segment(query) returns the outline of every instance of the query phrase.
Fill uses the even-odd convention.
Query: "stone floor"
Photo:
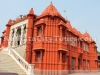
[[[79,73],[67,74],[70,75],[100,75],[100,72],[91,72],[87,73]]]

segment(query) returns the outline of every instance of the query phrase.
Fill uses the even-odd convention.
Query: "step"
[[[4,51],[6,52],[0,52],[0,72],[5,72],[18,73],[18,75],[27,75],[19,65],[8,55],[6,53],[8,52]]]

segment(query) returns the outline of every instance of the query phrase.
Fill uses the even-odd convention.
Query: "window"
[[[62,36],[65,37],[65,29],[63,27],[62,32]]]
[[[65,57],[66,59],[66,53],[62,53],[62,62],[65,63],[66,62]]]
[[[36,62],[40,62],[40,52],[36,52]]]
[[[80,59],[78,59],[78,69],[80,69]]]
[[[71,39],[71,44],[72,46],[76,46],[76,39],[74,38]]]
[[[58,62],[62,61],[60,62],[65,63],[67,61],[66,58],[66,53],[62,52],[58,52],[58,57],[59,55],[58,60]]]
[[[38,30],[37,35],[39,35],[37,36],[42,35],[42,29],[43,28],[39,27],[36,29]]]
[[[68,45],[69,41],[69,36],[66,36],[66,42]]]
[[[86,68],[86,60],[83,60],[83,70],[87,69]]]
[[[75,68],[75,59],[76,58],[72,57],[72,70],[76,69]]]
[[[83,43],[82,48],[83,50],[88,51],[88,46],[84,44]]]
[[[87,52],[89,48],[87,47],[89,46],[86,46],[86,50]]]

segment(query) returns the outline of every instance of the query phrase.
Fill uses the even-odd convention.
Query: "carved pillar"
[[[76,56],[75,65],[75,70],[78,70],[78,58]]]
[[[40,51],[40,61],[41,65],[40,63],[40,68],[42,68],[42,57],[43,53],[44,52]]]
[[[60,71],[62,68],[62,52],[60,52]]]
[[[62,26],[60,26],[60,36],[59,40],[60,38],[59,42],[60,46],[59,44],[59,48],[62,48],[62,43],[61,45],[62,41]]]
[[[15,27],[14,32],[13,42],[13,46],[14,48],[17,44],[18,39],[16,35],[17,35],[16,32],[17,34],[17,29]]]
[[[72,58],[73,57],[69,56],[69,62],[68,60],[69,64],[69,70],[72,70]]]
[[[12,46],[13,38],[13,33],[12,35],[13,31],[12,29],[10,32],[10,33],[8,46],[11,47]]]
[[[24,37],[23,35],[24,40],[23,44],[26,44],[26,34],[27,30],[25,28],[24,33]],[[26,25],[25,24],[25,26],[26,26]]]
[[[83,70],[83,58],[81,58],[80,63],[80,69]]]
[[[86,65],[86,70],[88,70],[87,65],[87,61],[86,59],[86,63],[85,67]]]
[[[60,26],[60,37],[62,37],[62,26]]]
[[[62,52],[60,52],[60,63],[62,63]]]
[[[22,24],[21,29],[21,36],[20,45],[23,45],[24,37],[24,26]]]

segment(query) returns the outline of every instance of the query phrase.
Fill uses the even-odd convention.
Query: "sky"
[[[34,10],[34,13],[38,15],[40,15],[50,3],[52,1],[53,4],[61,14],[63,17],[68,19],[73,27],[74,27],[82,33],[83,33],[87,31],[96,41],[98,47],[98,51],[100,51],[100,32],[99,34],[100,30],[100,0],[0,0],[0,36],[2,35],[2,31],[6,29],[6,28],[5,24],[6,25],[9,19],[15,20],[17,16],[18,17],[20,16],[18,15],[22,15],[26,14],[26,16],[31,8],[35,9]],[[66,10],[66,13],[63,11]]]

